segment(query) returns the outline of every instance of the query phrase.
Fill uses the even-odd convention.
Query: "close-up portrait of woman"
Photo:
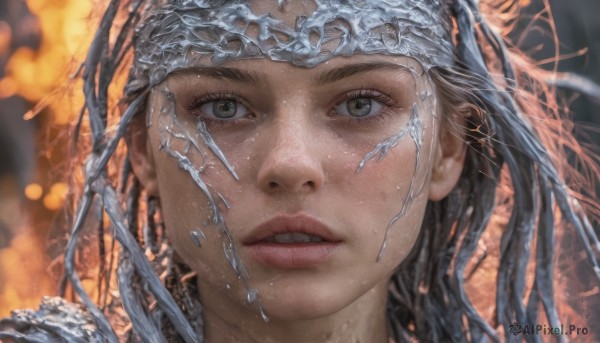
[[[556,95],[556,71],[541,69],[514,45],[508,35],[524,1],[458,0],[114,0],[98,3],[97,23],[84,57],[72,73],[69,93],[82,94],[83,103],[65,131],[70,143],[69,170],[60,177],[68,187],[64,210],[52,227],[61,235],[56,293],[46,295],[36,308],[15,310],[0,322],[0,342],[291,342],[592,342],[600,340],[600,247],[597,216],[600,210],[594,189],[598,171],[596,155],[575,140],[567,109]],[[598,85],[562,79],[566,83],[598,95]]]

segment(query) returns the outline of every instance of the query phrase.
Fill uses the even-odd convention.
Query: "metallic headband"
[[[451,29],[448,9],[443,0],[315,0],[316,8],[312,15],[297,17],[294,29],[269,14],[257,15],[252,12],[248,1],[198,0],[182,0],[171,2],[152,13],[138,32],[132,80],[146,79],[153,86],[163,81],[166,76],[175,70],[195,65],[212,66],[233,60],[266,57],[275,61],[285,61],[301,67],[313,67],[322,62],[337,56],[350,56],[356,54],[371,54],[402,55],[412,57],[419,61],[426,70],[433,66],[453,66],[453,48],[450,36]],[[279,0],[280,7],[286,6]]]

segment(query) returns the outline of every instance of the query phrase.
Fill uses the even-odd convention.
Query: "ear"
[[[464,133],[459,130],[451,130],[443,124],[439,142],[434,152],[434,162],[432,166],[429,194],[429,200],[434,201],[439,201],[446,197],[454,187],[458,181],[463,169],[467,146],[464,139]]]
[[[145,189],[148,195],[158,196],[158,186],[156,170],[148,135],[145,120],[143,113],[137,113],[130,122],[125,135],[125,141],[128,148],[129,159],[134,173]]]

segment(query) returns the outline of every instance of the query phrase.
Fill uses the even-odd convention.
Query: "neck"
[[[323,317],[297,320],[270,318],[269,322],[263,321],[256,309],[242,306],[229,298],[225,299],[200,283],[200,288],[204,307],[203,317],[205,325],[204,334],[205,342],[210,343],[220,342],[229,343],[262,342],[260,343],[279,342],[301,343],[326,342],[330,343],[341,342],[362,342],[389,343],[386,322],[387,281],[377,285],[352,303],[339,311]]]

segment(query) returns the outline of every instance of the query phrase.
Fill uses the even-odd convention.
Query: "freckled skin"
[[[395,109],[380,123],[346,125],[349,118],[329,116],[327,107],[339,92],[367,87],[396,88],[391,95],[411,105],[418,102],[417,92],[426,85],[401,73],[395,76],[387,72],[376,72],[351,78],[323,87],[316,87],[309,75],[352,62],[361,62],[369,56],[336,59],[325,66],[307,71],[286,64],[263,60],[232,62],[228,66],[256,71],[266,70],[267,84],[250,91],[235,85],[227,85],[232,92],[239,92],[261,112],[255,123],[230,127],[208,126],[216,142],[241,179],[237,182],[222,164],[208,150],[202,153],[210,158],[202,175],[202,179],[229,202],[230,210],[221,205],[226,223],[237,245],[255,227],[276,214],[306,213],[324,222],[344,241],[331,259],[313,268],[285,271],[264,266],[248,257],[244,249],[240,249],[241,259],[249,272],[251,287],[257,289],[261,302],[271,319],[265,328],[276,333],[276,322],[285,329],[294,321],[313,324],[327,317],[335,323],[348,320],[356,311],[369,312],[376,318],[384,318],[387,278],[410,251],[418,234],[427,199],[427,192],[422,192],[411,205],[408,213],[391,228],[388,238],[388,250],[380,262],[376,261],[388,223],[399,211],[415,175],[415,142],[409,137],[403,139],[381,160],[368,161],[360,172],[356,173],[358,163],[380,141],[405,127],[411,114],[405,108]],[[200,284],[203,303],[209,313],[215,311],[226,322],[240,322],[243,330],[265,325],[256,318],[257,309],[245,304],[246,292],[227,263],[215,228],[201,226],[210,216],[207,201],[188,175],[178,167],[177,161],[159,150],[160,135],[170,135],[157,125],[149,128],[150,143],[157,170],[160,198],[171,241],[178,254],[202,276]],[[166,86],[174,94],[178,119],[190,133],[195,129],[195,117],[182,108],[187,88],[200,92],[218,89],[226,82],[194,77],[192,81],[185,79],[167,81]],[[427,141],[435,140],[432,130],[433,115],[422,110],[422,121],[427,123],[424,134]],[[203,247],[198,248],[190,237],[189,231],[200,227],[207,238]],[[387,61],[419,68],[415,62],[404,57],[380,57]],[[203,161],[200,154],[192,152],[189,157],[199,168]],[[171,149],[182,150],[184,142],[173,139]],[[428,145],[422,153],[426,163],[431,152]],[[158,95],[156,106],[165,106],[166,99]],[[385,332],[379,320],[373,324],[361,323],[369,327],[376,325]],[[426,172],[417,177],[419,184],[426,180]],[[419,104],[423,109],[431,104]]]
[[[149,114],[172,108],[163,116],[177,124],[167,130],[159,117],[153,117],[148,132],[148,147],[169,238],[178,255],[198,274],[206,327],[205,338],[208,342],[285,342],[351,341],[388,342],[385,315],[388,278],[409,253],[418,236],[428,198],[432,197],[430,187],[432,171],[440,162],[437,126],[439,110],[434,96],[424,99],[418,96],[424,92],[436,94],[420,64],[411,58],[400,56],[357,55],[350,57],[337,57],[314,68],[306,69],[264,59],[232,61],[219,66],[243,71],[259,77],[252,84],[192,73],[169,78],[156,88],[173,95],[172,100],[162,92],[151,92]],[[279,214],[293,215],[299,213],[307,214],[328,226],[341,243],[325,262],[308,268],[284,270],[263,264],[251,257],[241,243],[258,225]],[[188,173],[180,168],[177,159],[165,152],[165,141],[169,150],[184,155],[200,173],[219,207],[248,276],[247,285],[234,271],[224,255],[224,237],[211,222],[210,204]],[[357,173],[358,165],[378,144],[399,132],[409,124],[414,107],[417,114],[424,143],[419,149],[413,136],[404,137],[380,159],[373,158]],[[221,123],[206,113],[215,109],[207,99],[199,106],[193,105],[208,94],[236,95],[237,108],[247,112]],[[349,65],[371,62],[387,63],[404,67],[397,70],[373,70],[323,84],[316,81],[323,73]],[[200,151],[190,148],[187,137],[196,135],[198,120],[204,120],[212,137],[238,176],[237,181],[220,160],[202,143]],[[359,95],[382,104],[376,116],[358,119],[338,112],[346,110],[351,94],[367,90],[378,92]],[[377,263],[388,225],[409,198],[407,210],[389,229],[386,251]],[[190,236],[191,230],[200,230],[206,237],[199,248]],[[257,290],[259,301],[249,305],[247,301],[247,287]],[[262,321],[257,306],[260,302],[270,319],[269,324]],[[412,184],[420,191],[409,194]],[[226,200],[230,208],[226,207],[217,194]],[[376,98],[381,92],[387,99]]]

